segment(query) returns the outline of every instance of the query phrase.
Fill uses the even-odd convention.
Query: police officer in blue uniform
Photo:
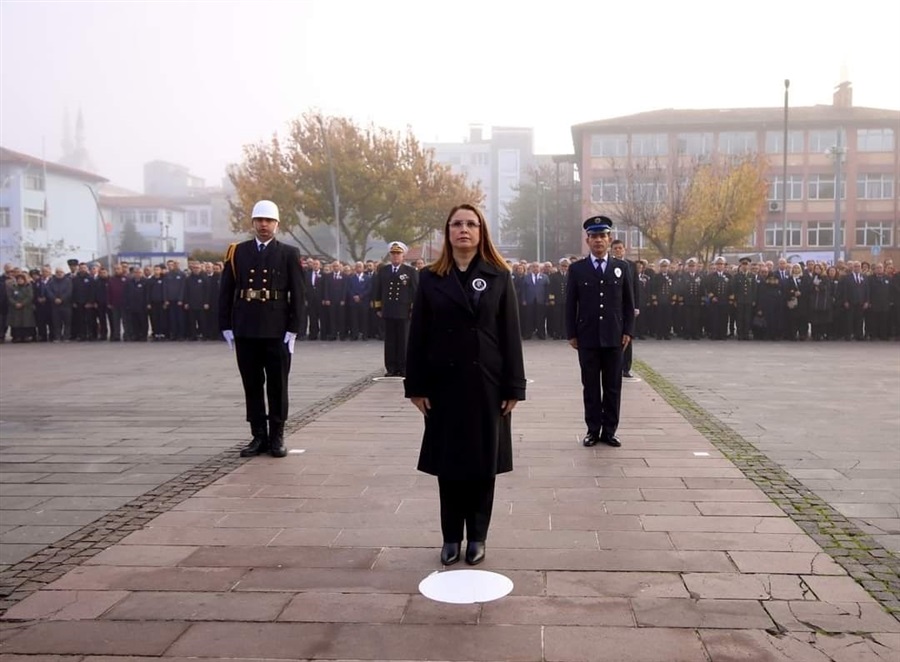
[[[225,339],[235,350],[245,394],[246,416],[251,428],[252,440],[241,452],[242,457],[251,457],[267,452],[274,457],[285,457],[287,453],[283,440],[284,426],[288,416],[288,380],[294,344],[298,333],[303,304],[304,289],[298,248],[278,242],[275,238],[280,212],[276,204],[264,199],[255,204],[251,216],[256,237],[229,247],[221,280],[219,304],[219,326]],[[268,414],[266,408],[266,395],[268,399]]]
[[[609,255],[610,231],[614,223],[607,216],[593,216],[583,223],[590,254],[572,265],[567,285],[566,320],[567,337],[571,346],[578,351],[583,389],[584,412],[587,431],[582,444],[589,447],[601,442],[616,447],[621,445],[616,433],[618,427],[622,381],[623,350],[630,342],[634,333],[635,305],[631,273],[626,262]]]

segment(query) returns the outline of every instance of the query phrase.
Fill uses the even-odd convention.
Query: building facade
[[[185,257],[185,210],[167,198],[154,196],[101,196],[100,205],[109,226],[112,245],[116,254],[128,262],[144,261],[149,262],[159,262],[169,258],[180,259]]]
[[[900,181],[900,111],[853,107],[851,83],[845,81],[836,88],[832,104],[787,109],[787,164],[785,180],[785,108],[685,110],[662,110],[577,125],[571,129],[581,175],[582,217],[600,213],[612,214],[626,192],[621,175],[630,169],[658,169],[666,174],[653,184],[657,196],[672,195],[679,164],[688,159],[714,158],[721,155],[764,154],[768,160],[768,193],[765,208],[760,212],[755,230],[743,246],[728,247],[735,252],[758,254],[770,258],[782,254],[831,260],[835,250],[835,224],[839,221],[837,247],[840,257],[867,260],[900,257],[900,197],[897,192]],[[617,228],[617,235],[624,240],[632,256],[649,247],[644,237],[633,228]],[[836,213],[836,194],[840,194],[840,214]]]
[[[101,258],[108,253],[106,227],[100,214],[96,199],[98,187],[108,180],[94,174],[0,147],[0,263],[11,263],[20,267],[37,268],[46,264],[65,267],[67,259],[74,258],[85,262]]]
[[[435,161],[450,166],[453,173],[464,175],[470,184],[478,184],[485,195],[483,210],[493,238],[499,246],[504,247],[502,224],[506,214],[506,205],[517,197],[520,184],[530,176],[534,166],[533,129],[521,127],[491,127],[489,138],[484,137],[481,125],[470,125],[468,140],[458,143],[424,143],[423,148],[434,150]]]

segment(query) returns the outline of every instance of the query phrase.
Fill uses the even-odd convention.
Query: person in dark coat
[[[13,343],[32,342],[35,336],[34,290],[27,274],[18,273],[15,277],[12,284],[8,289],[9,305],[8,322]]]
[[[700,340],[702,320],[706,299],[704,279],[697,269],[697,261],[693,258],[689,258],[686,263],[686,268],[676,280],[676,286],[677,306],[682,312],[681,318],[683,323],[682,332],[682,338],[693,340]]]
[[[625,258],[625,244],[621,239],[615,239],[611,245],[611,250],[615,258],[625,261],[629,269],[629,274],[633,289],[633,296],[635,308],[635,319],[640,315],[640,298],[641,289],[638,285],[637,270],[635,263]],[[623,377],[628,378],[633,378],[631,371],[633,360],[633,342],[629,342],[623,352]]]
[[[878,263],[868,278],[867,299],[868,308],[867,331],[870,340],[889,340],[889,317],[891,289],[891,280],[885,273],[884,264]]]
[[[150,279],[145,279],[143,270],[138,267],[132,269],[131,278],[125,286],[125,311],[129,322],[125,325],[130,334],[129,341],[146,342],[149,330],[148,319],[148,311],[150,307]]]
[[[516,297],[509,267],[491,242],[485,217],[475,206],[465,204],[453,207],[445,224],[443,252],[435,263],[423,269],[413,308],[406,363],[405,394],[425,417],[425,429],[417,469],[438,477],[443,543],[440,560],[445,566],[459,561],[464,529],[467,541],[465,561],[474,566],[485,558],[485,544],[491,517],[496,474],[512,471],[511,413],[518,401],[525,400],[526,385]]]
[[[809,307],[812,337],[814,341],[821,341],[827,336],[833,313],[833,302],[832,281],[826,275],[822,265],[816,264],[813,269],[810,281],[809,300]]]
[[[351,341],[365,340],[367,336],[367,320],[371,299],[371,278],[365,274],[363,262],[356,262],[354,275],[347,281],[347,310],[349,319],[350,337]]]
[[[276,241],[275,236],[279,221],[279,209],[272,201],[262,200],[255,204],[251,215],[255,238],[230,246],[220,285],[219,324],[222,335],[235,352],[245,394],[246,418],[251,427],[252,439],[241,452],[242,457],[251,457],[267,452],[274,457],[283,458],[288,454],[284,444],[284,428],[288,415],[288,381],[295,341],[298,334],[305,290],[303,283],[298,248]]]
[[[785,308],[783,291],[778,271],[769,272],[767,268],[761,268],[759,274],[760,281],[757,291],[757,312],[753,324],[754,338],[770,340],[780,340],[783,336],[783,326]]]
[[[411,311],[417,288],[418,274],[414,268],[403,263],[404,255],[407,251],[407,247],[403,242],[394,241],[389,246],[390,263],[379,268],[373,287],[373,305],[379,318],[384,320],[384,348],[385,376],[405,376],[405,363],[407,351],[407,341]]]
[[[673,321],[672,308],[676,300],[674,279],[669,271],[670,261],[664,258],[659,261],[659,271],[652,276],[650,283],[650,304],[654,311],[655,335],[658,340],[671,340]]]
[[[577,350],[583,388],[584,415],[587,431],[582,444],[589,447],[602,442],[614,447],[622,445],[616,435],[618,428],[622,378],[622,356],[624,347],[631,341],[634,331],[635,308],[630,273],[626,263],[608,254],[612,220],[605,216],[597,216],[587,219],[583,225],[590,256],[571,265],[568,283],[566,315],[567,336],[571,346]]]
[[[320,320],[325,283],[324,276],[321,269],[321,262],[317,259],[313,259],[308,261],[309,269],[304,275],[306,280],[307,303],[306,308],[308,320],[308,336],[309,340],[315,340],[319,339],[320,333]]]
[[[183,309],[187,320],[186,329],[186,340],[195,341],[202,339],[207,329],[205,324],[206,316],[210,308],[210,298],[211,294],[210,279],[201,269],[201,264],[192,260],[189,264],[189,275],[185,278],[183,290]]]
[[[73,279],[61,268],[56,268],[54,276],[47,285],[46,291],[51,307],[51,336],[55,342],[69,341],[70,329],[72,321],[72,309],[71,305],[73,285]]]

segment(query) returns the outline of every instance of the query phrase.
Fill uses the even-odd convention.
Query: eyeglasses
[[[468,220],[470,221],[455,220],[450,222],[449,225],[450,228],[456,230],[462,229],[464,227],[470,230],[474,230],[480,228],[480,222]]]

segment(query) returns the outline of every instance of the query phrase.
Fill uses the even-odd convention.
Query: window
[[[153,224],[157,222],[157,212],[154,210],[141,210],[139,213],[139,218],[140,224],[144,225]]]
[[[623,227],[618,227],[614,226],[611,230],[610,235],[610,242],[616,240],[620,240],[623,242],[627,241],[628,230]]]
[[[779,154],[783,153],[784,131],[768,131],[766,134],[766,152],[770,154]],[[788,131],[788,153],[803,153],[803,131]]]
[[[644,248],[645,246],[644,241],[645,237],[638,228],[630,228],[630,237],[631,235],[630,246],[632,248]]]
[[[471,154],[471,165],[476,166],[487,166],[489,163],[489,155],[483,152],[479,152]]]
[[[665,181],[653,180],[647,181],[637,181],[633,183],[631,192],[635,202],[661,202],[667,200],[667,187]]]
[[[503,149],[498,151],[498,166],[500,175],[513,175],[518,176],[520,171],[519,166],[519,150],[515,149]]]
[[[7,207],[2,207],[0,210],[0,228],[8,228],[11,226],[11,222],[10,209]]]
[[[810,221],[807,225],[807,245],[810,247],[819,247],[834,246],[834,221],[822,222],[814,222]]]
[[[631,140],[631,152],[632,156],[661,156],[667,154],[668,142],[668,136],[665,134],[633,134]]]
[[[25,208],[24,213],[24,225],[27,229],[34,230],[42,230],[46,229],[45,225],[45,216],[43,210]]]
[[[894,180],[892,176],[888,174],[860,174],[857,180],[857,197],[860,199],[876,200],[881,199],[892,199],[894,196]]]
[[[591,157],[622,157],[627,155],[628,141],[626,135],[593,135],[591,145]]]
[[[893,129],[887,128],[881,129],[859,129],[857,137],[858,143],[858,151],[865,152],[889,152],[894,150],[894,133]]]
[[[608,178],[606,179],[594,179],[592,183],[591,192],[591,198],[592,202],[620,202],[618,181],[615,179]]]
[[[198,222],[197,219],[197,212],[192,210],[191,211],[187,211],[186,216],[186,226],[190,228],[196,227]]]
[[[803,199],[803,178],[799,175],[792,175],[788,177],[787,199],[794,201]],[[783,198],[783,179],[777,176],[770,179],[767,200],[774,201],[781,201]]]
[[[813,154],[823,154],[833,147],[837,145],[837,130],[811,130],[809,133],[809,152]],[[842,145],[846,143],[842,139]]]
[[[120,222],[123,227],[127,224],[136,224],[136,214],[134,210],[120,210]]]
[[[31,190],[41,191],[45,190],[45,182],[43,173],[39,172],[26,172],[24,176],[24,188]]]
[[[784,226],[782,222],[771,222],[766,224],[765,235],[765,247],[778,247],[784,245]],[[797,221],[787,222],[787,230],[788,246],[793,247],[801,247],[802,227],[801,222]]]
[[[29,269],[36,268],[40,268],[49,262],[48,250],[45,248],[25,245],[24,250],[24,255],[25,267]]]
[[[889,246],[893,245],[892,230],[891,222],[880,222],[866,221],[857,225],[856,230],[856,245],[861,246]]]
[[[712,154],[713,142],[713,133],[687,133],[685,134],[679,134],[677,140],[677,151],[681,154],[697,156]]]
[[[718,148],[719,152],[727,154],[743,154],[757,151],[757,135],[753,132],[724,132],[719,134],[719,139]]]
[[[835,180],[834,175],[819,175],[810,175],[808,187],[808,196],[809,200],[834,200],[835,196],[834,186]],[[846,198],[846,182],[842,177],[841,184],[841,199]]]

